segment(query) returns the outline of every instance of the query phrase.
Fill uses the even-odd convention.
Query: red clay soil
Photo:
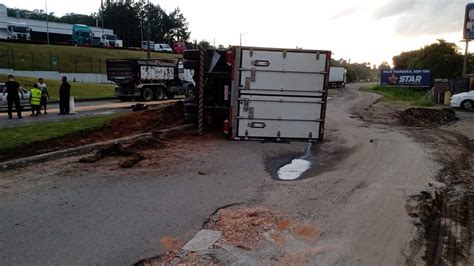
[[[15,148],[15,150],[7,151],[0,154],[0,161],[3,161],[31,156],[45,153],[55,151],[96,143],[150,131],[163,129],[181,125],[184,123],[184,115],[182,103],[178,103],[158,109],[136,112],[131,113],[114,119],[102,128],[82,132],[58,138],[33,143]]]

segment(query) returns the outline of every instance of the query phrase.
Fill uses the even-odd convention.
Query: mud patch
[[[266,170],[273,179],[285,182],[302,180],[308,178],[314,177],[320,174],[331,170],[341,161],[348,157],[355,149],[343,146],[343,140],[335,139],[321,143],[311,143],[305,148],[304,152],[283,154],[267,157],[265,161]]]
[[[409,109],[399,112],[398,117],[399,122],[403,125],[413,127],[428,127],[432,128],[450,124],[458,120],[454,110],[445,108],[443,109],[417,108],[409,108]]]
[[[123,146],[119,144],[115,144],[108,147],[104,148],[89,156],[83,157],[78,162],[85,163],[95,163],[107,157],[128,157],[127,159],[119,163],[120,168],[130,168],[139,162],[145,159],[145,157],[139,153],[129,148]]]

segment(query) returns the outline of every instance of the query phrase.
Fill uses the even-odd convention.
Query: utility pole
[[[467,78],[467,70],[468,56],[469,52],[468,54],[469,44],[470,40],[466,39],[467,40],[462,40],[466,43],[465,46],[465,51],[463,64],[462,75],[463,78]]]
[[[150,18],[149,13],[151,12],[147,12],[147,32],[148,38],[147,49],[148,47],[147,52],[147,58],[149,59],[151,58],[150,53]],[[147,2],[147,8],[150,3],[149,0]]]
[[[102,32],[101,43],[103,40],[104,44],[103,47],[105,50],[106,46],[105,44],[106,40],[105,35],[104,18],[104,8],[103,1],[101,1],[101,7],[102,23]]]
[[[50,44],[49,27],[48,12],[47,4],[47,0],[45,0],[45,4],[46,20],[47,36],[47,42],[48,46]]]
[[[242,46],[242,35],[247,34],[247,32],[243,32],[241,33],[240,34],[240,46]]]

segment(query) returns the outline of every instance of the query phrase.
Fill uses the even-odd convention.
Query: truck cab
[[[174,43],[174,52],[177,54],[182,54],[186,49],[186,44],[183,42],[178,42]]]
[[[141,46],[142,50],[148,51],[146,50],[150,49],[148,50],[153,51],[155,50],[155,43],[152,41],[142,41],[142,45]]]
[[[122,47],[122,40],[119,40],[117,35],[113,34],[104,34],[101,36],[101,40],[100,42],[101,46],[105,47],[109,47],[113,48],[118,47],[116,48]]]
[[[25,24],[9,24],[7,28],[7,39],[16,40],[20,40],[27,41],[31,40],[31,29]]]
[[[93,45],[93,34],[91,29],[86,25],[78,24],[74,24],[73,27],[73,34],[72,32],[73,37],[72,38],[73,44],[80,45],[84,45],[88,46]]]

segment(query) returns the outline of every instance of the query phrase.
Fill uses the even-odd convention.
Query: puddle
[[[295,180],[301,177],[305,172],[311,168],[311,162],[308,160],[311,155],[311,148],[312,144],[310,142],[307,147],[304,155],[298,158],[294,159],[289,163],[279,168],[277,172],[278,178],[278,179],[286,181],[290,181]]]

